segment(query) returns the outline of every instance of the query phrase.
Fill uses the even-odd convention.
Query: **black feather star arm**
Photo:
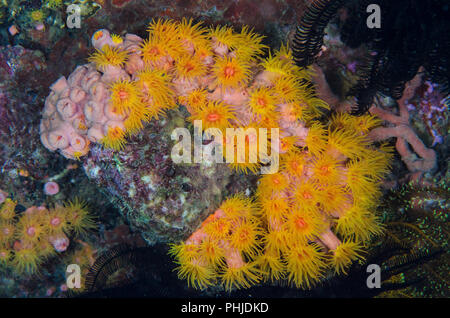
[[[377,54],[374,56],[367,57],[365,62],[363,66],[359,67],[358,72],[359,79],[357,84],[350,89],[347,95],[350,96],[355,96],[357,101],[356,107],[351,110],[351,115],[360,115],[365,113],[370,107],[373,101],[374,97],[376,93],[381,87],[379,84],[379,80],[383,59],[381,54]]]
[[[315,0],[307,10],[300,22],[292,45],[295,61],[301,67],[306,67],[314,63],[323,43],[324,30],[340,7],[346,8],[346,19],[340,22],[341,40],[348,46],[354,48],[365,45],[370,53],[367,63],[360,66],[358,83],[349,91],[348,95],[356,97],[356,105],[352,112],[355,116],[364,114],[370,107],[376,94],[380,93],[398,100],[402,95],[406,83],[416,75],[420,67],[424,68],[426,77],[432,81],[439,84],[440,89],[445,94],[449,94],[450,82],[450,31],[450,7],[447,0],[400,0],[396,1],[388,0]],[[365,22],[368,16],[367,9],[369,4],[377,4],[381,10],[381,28],[369,28]]]
[[[306,67],[312,64],[320,50],[323,43],[324,30],[339,8],[341,7],[344,0],[314,0],[303,16],[297,29],[293,42],[292,48],[294,55],[294,59],[297,65],[301,67]]]

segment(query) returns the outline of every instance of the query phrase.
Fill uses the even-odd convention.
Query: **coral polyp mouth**
[[[214,114],[211,114],[207,115],[207,120],[211,122],[214,122],[220,120],[221,116],[218,114],[212,113]]]

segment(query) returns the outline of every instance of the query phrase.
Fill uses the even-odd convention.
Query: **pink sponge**
[[[121,125],[126,118],[119,118],[111,113],[109,105],[110,92],[107,88],[110,83],[122,79],[130,79],[133,70],[129,69],[130,73],[119,67],[108,67],[101,72],[97,71],[94,62],[77,67],[67,79],[63,76],[56,81],[50,88],[51,92],[46,100],[40,127],[41,140],[44,146],[51,151],[59,150],[66,158],[75,159],[88,154],[91,142],[98,142],[105,137],[107,130],[113,123]],[[108,30],[99,30],[92,36],[92,43],[94,47],[99,49],[106,44],[113,46],[128,47],[136,46],[142,39],[134,35],[125,35],[125,41],[119,44],[113,42]]]

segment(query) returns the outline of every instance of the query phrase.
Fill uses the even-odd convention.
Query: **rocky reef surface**
[[[185,117],[178,111],[171,111],[168,117],[161,120],[150,122],[144,130],[137,135],[131,137],[130,141],[122,151],[118,152],[95,145],[84,160],[83,167],[88,177],[101,188],[106,190],[127,219],[132,227],[140,232],[148,243],[175,241],[187,237],[220,203],[227,195],[243,191],[250,191],[254,186],[255,177],[239,176],[233,173],[226,164],[173,164],[170,155],[174,142],[170,137],[172,130],[177,127],[185,127]]]

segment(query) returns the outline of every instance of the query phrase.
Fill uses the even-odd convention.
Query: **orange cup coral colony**
[[[13,271],[18,274],[33,274],[39,271],[39,266],[52,257],[58,254],[66,251],[70,243],[70,239],[74,239],[87,232],[93,230],[96,226],[94,219],[88,212],[84,203],[77,200],[67,203],[63,206],[58,205],[53,208],[49,209],[43,206],[38,207],[32,206],[18,216],[15,211],[17,203],[8,197],[0,208],[0,272],[8,269]]]
[[[344,274],[353,262],[364,257],[364,248],[371,239],[383,229],[374,211],[379,195],[379,182],[388,170],[391,150],[385,145],[374,147],[366,137],[369,130],[381,122],[372,116],[353,117],[347,114],[338,114],[324,121],[321,110],[329,106],[316,97],[309,82],[313,70],[297,68],[288,45],[271,54],[262,42],[263,38],[245,26],[238,32],[227,26],[209,28],[184,18],[181,21],[163,20],[151,21],[147,40],[131,34],[120,37],[103,30],[96,31],[91,40],[96,51],[89,59],[90,63],[80,66],[66,80],[63,76],[51,87],[52,91],[46,101],[41,127],[41,141],[51,151],[59,150],[67,158],[78,158],[88,153],[91,143],[100,143],[109,148],[123,150],[129,135],[139,132],[146,122],[164,115],[167,110],[183,105],[190,114],[188,121],[201,120],[203,129],[214,127],[222,131],[228,128],[279,128],[279,143],[269,138],[269,149],[279,152],[280,168],[278,172],[261,176],[255,195],[251,197],[239,194],[226,199],[185,242],[172,245],[171,252],[178,264],[179,277],[187,280],[189,285],[200,288],[222,283],[226,289],[248,287],[264,280],[287,280],[299,288],[311,288],[329,273]],[[240,172],[257,172],[263,163],[260,157],[256,162],[233,162],[230,167]],[[247,149],[258,139],[248,135],[245,144]]]

